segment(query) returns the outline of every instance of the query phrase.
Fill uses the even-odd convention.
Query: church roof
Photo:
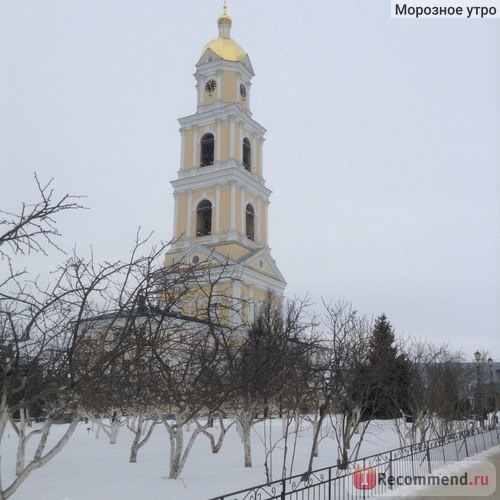
[[[211,49],[213,52],[224,60],[236,62],[240,62],[244,60],[246,56],[246,52],[230,37],[230,30],[232,22],[231,17],[227,14],[226,5],[225,3],[223,13],[218,17],[219,36],[218,38],[210,41],[203,47],[201,55],[203,56],[207,49]]]
[[[216,54],[224,60],[236,62],[240,62],[244,60],[246,55],[245,51],[231,38],[217,38],[207,43],[204,47],[202,51],[202,56],[208,48],[210,49]]]

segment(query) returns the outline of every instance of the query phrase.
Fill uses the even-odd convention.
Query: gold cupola
[[[201,55],[203,56],[207,49],[211,49],[214,53],[224,60],[235,62],[240,62],[244,60],[246,56],[246,52],[230,37],[230,31],[232,23],[232,19],[227,13],[227,9],[226,2],[224,2],[224,6],[222,14],[219,16],[217,21],[219,30],[219,37],[209,42],[203,47]]]

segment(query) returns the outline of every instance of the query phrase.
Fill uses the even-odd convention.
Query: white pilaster
[[[240,326],[242,322],[241,305],[242,307],[241,298],[241,284],[237,281],[233,281],[233,292],[231,302],[231,323],[233,327]]]
[[[233,118],[230,118],[229,133],[229,160],[234,159],[234,153],[235,133],[235,122]]]
[[[181,129],[181,152],[180,165],[180,169],[183,170],[185,169],[185,132],[187,132],[183,129]]]
[[[189,190],[188,193],[187,214],[187,220],[186,235],[187,237],[191,237],[191,225],[193,208],[192,205],[192,190]]]
[[[222,72],[220,71],[218,71],[216,77],[217,84],[216,91],[216,98],[219,102],[222,98]]]
[[[197,149],[198,137],[198,130],[196,126],[193,130],[193,142],[192,146],[193,168],[196,168],[200,166],[200,161],[199,154],[197,154],[198,148]]]
[[[215,233],[219,233],[220,231],[220,214],[221,210],[220,199],[220,191],[221,187],[219,183],[218,185],[217,183],[216,188],[215,213],[216,217],[215,218]]]
[[[231,204],[230,211],[230,231],[235,231],[236,229],[236,184],[232,183],[231,182],[231,187],[230,200]]]
[[[173,237],[175,240],[178,236],[178,199],[179,197],[178,193],[174,192],[174,220]]]
[[[259,197],[257,201],[256,214],[255,213],[254,227],[256,232],[255,237],[256,238],[256,242],[260,243],[261,241],[261,223],[262,217],[261,219],[262,201],[260,197]]]
[[[221,157],[221,145],[222,141],[221,130],[221,120],[217,118],[216,123],[216,137],[215,142],[216,146],[215,157],[215,162],[219,164]]]
[[[246,238],[246,211],[245,190],[243,186],[242,186],[240,190],[240,196],[241,218],[241,226],[240,224],[241,231]]]

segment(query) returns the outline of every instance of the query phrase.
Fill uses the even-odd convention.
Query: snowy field
[[[273,443],[280,439],[282,429],[281,420],[272,420],[271,424],[257,423],[252,434],[252,450],[253,468],[245,469],[243,465],[243,446],[234,426],[230,429],[220,452],[216,454],[211,453],[208,438],[199,434],[179,480],[168,480],[169,439],[163,425],[157,426],[150,440],[139,451],[137,463],[128,463],[132,434],[126,427],[122,427],[116,444],[110,446],[108,437],[101,431],[99,438],[95,439],[95,431],[87,431],[88,424],[80,423],[66,447],[50,462],[30,475],[11,498],[22,500],[201,500],[266,482],[264,462],[265,458],[264,438],[269,444],[269,433]],[[389,422],[372,422],[362,446],[360,456],[370,455],[399,446],[399,441]],[[15,468],[16,437],[12,429],[7,429],[1,450],[4,487],[11,482]],[[299,435],[293,473],[298,474],[305,470],[312,439],[312,429],[304,425]],[[315,459],[314,469],[334,465],[337,460],[336,442],[331,437],[327,437],[319,444],[319,457]],[[278,443],[273,454],[272,468],[274,479],[281,477],[282,458],[281,443]],[[48,440],[54,439],[63,433],[67,426],[57,424]],[[36,444],[35,438],[31,444],[31,452]],[[289,447],[293,444],[290,438]],[[27,452],[26,461],[30,458]]]
[[[111,445],[104,431],[96,438],[97,425],[80,423],[68,444],[53,460],[30,475],[11,498],[18,500],[134,500],[143,498],[149,500],[202,500],[266,482],[264,462],[269,443],[274,443],[273,460],[268,462],[274,480],[280,478],[283,459],[282,420],[270,420],[255,424],[252,434],[252,450],[253,468],[243,468],[243,445],[233,425],[228,432],[219,454],[211,454],[209,441],[205,436],[199,435],[187,460],[186,466],[178,480],[168,480],[169,439],[162,424],[156,427],[150,440],[139,451],[137,463],[129,463],[130,448],[133,436],[126,426],[122,427],[116,444]],[[380,452],[399,447],[399,439],[391,421],[377,421],[371,423],[361,447],[360,457],[372,455]],[[1,450],[1,459],[4,487],[10,484],[14,474],[17,439],[13,429],[9,427],[6,432]],[[312,437],[310,424],[304,422],[298,436],[292,474],[301,474],[307,467]],[[319,446],[319,454],[314,463],[314,469],[335,465],[337,459],[336,442],[327,433]],[[67,425],[55,425],[49,439],[49,445],[64,433]],[[37,443],[36,437],[27,448],[26,464]],[[500,450],[498,446],[476,457],[475,460],[486,459],[489,453]],[[289,439],[289,460],[292,454],[293,435]],[[418,493],[407,489],[406,494]],[[186,431],[185,442],[189,438]]]

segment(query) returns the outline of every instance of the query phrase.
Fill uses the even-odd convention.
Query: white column
[[[180,166],[180,170],[184,170],[185,168],[185,129],[181,129],[181,151]]]
[[[216,75],[217,85],[216,90],[217,94],[216,99],[220,101],[222,97],[222,72],[220,71],[218,71]]]
[[[234,153],[235,133],[235,122],[233,118],[230,118],[229,135],[229,159],[234,159]]]
[[[221,154],[221,120],[217,118],[216,123],[216,137],[215,141],[216,143],[215,162],[218,163],[220,162]]]
[[[198,130],[196,127],[193,131],[193,146],[192,144],[193,152],[193,168],[196,168],[200,166],[200,158],[198,153],[197,155],[198,137]]]
[[[221,209],[220,202],[220,185],[218,184],[217,183],[216,188],[215,213],[216,214],[215,221],[215,232],[218,233],[220,232],[220,213]]]
[[[249,305],[249,319],[248,317],[249,323],[253,323],[255,320],[255,305],[253,299],[254,298],[250,298],[248,303]]]
[[[260,175],[263,176],[263,143],[264,143],[263,139],[260,140],[259,157],[259,165],[258,172],[260,172]]]
[[[251,145],[251,171],[254,173],[258,173],[257,166],[257,145],[258,141],[253,137],[252,136]]]
[[[193,209],[192,204],[192,192],[190,189],[188,192],[187,214],[187,220],[186,235],[187,237],[191,237],[191,229],[192,213]]]
[[[179,196],[178,193],[174,192],[174,219],[173,238],[175,239],[177,238],[178,228],[178,200]]]
[[[242,154],[243,134],[243,128],[241,125],[239,128],[239,132],[238,149],[237,158],[240,163],[242,163]]]
[[[233,183],[231,183],[231,190],[230,197],[231,195],[230,210],[230,231],[234,231],[236,228],[236,185]]]
[[[265,220],[265,231],[263,236],[265,240],[265,244],[268,244],[268,219],[267,214],[268,216],[268,211],[269,201],[266,200],[263,205],[263,211],[262,218],[264,222]]]
[[[259,197],[257,201],[256,214],[255,213],[254,227],[256,232],[255,236],[256,240],[256,242],[261,242],[261,219],[262,221],[261,214],[262,206],[261,202],[261,198]]]
[[[240,195],[241,217],[241,231],[246,237],[246,210],[245,195],[245,191],[244,187],[241,187],[240,191]]]
[[[242,321],[241,312],[241,284],[236,281],[233,284],[233,293],[231,301],[232,308],[231,309],[231,322],[232,326],[236,326],[240,325]]]

